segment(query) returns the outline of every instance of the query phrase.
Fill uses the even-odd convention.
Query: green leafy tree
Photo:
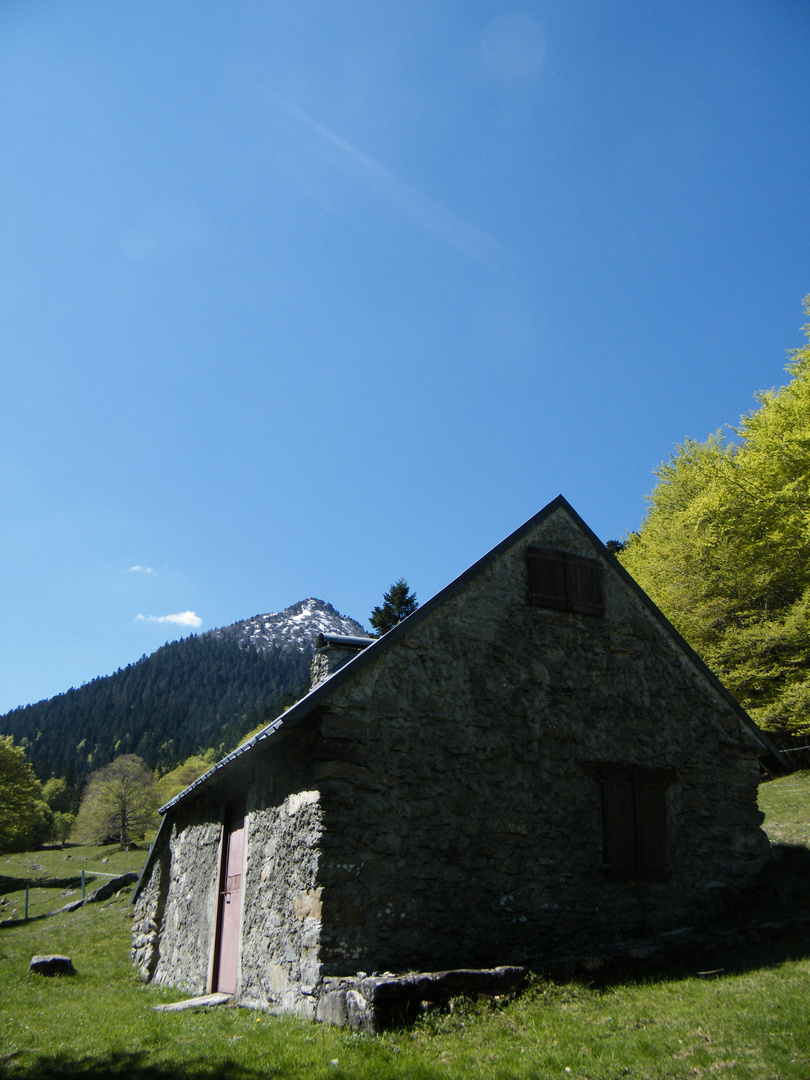
[[[26,761],[23,747],[14,745],[12,736],[0,736],[0,851],[22,851],[39,844],[47,827],[48,809],[42,799],[42,789],[31,765]]]
[[[407,581],[401,576],[384,595],[382,606],[375,606],[370,617],[370,622],[377,637],[381,636],[417,609],[418,605],[415,593],[410,593]]]
[[[67,840],[77,816],[72,812],[74,805],[74,793],[64,778],[51,777],[43,786],[42,793],[44,802],[48,808],[48,838],[50,843],[62,845]]]
[[[157,794],[154,775],[141,758],[128,753],[119,757],[89,777],[81,802],[72,835],[78,842],[99,844],[117,840],[123,851],[131,842],[141,838],[156,825]]]
[[[156,793],[157,803],[160,807],[169,801],[211,768],[216,763],[217,753],[211,749],[200,755],[192,755],[174,769],[161,776],[156,783]]]
[[[75,809],[74,794],[64,777],[52,777],[43,784],[43,798],[52,811],[57,812],[68,813]]]
[[[71,833],[76,820],[76,815],[71,812],[52,811],[52,816],[53,819],[51,827],[51,842],[58,845],[64,845]]]
[[[761,725],[774,732],[805,738],[810,736],[810,346],[793,351],[787,369],[793,378],[785,387],[757,394],[759,408],[742,418],[731,442],[718,433],[701,444],[688,439],[658,471],[647,514],[640,530],[627,538],[619,559]],[[804,303],[810,315],[810,296]]]

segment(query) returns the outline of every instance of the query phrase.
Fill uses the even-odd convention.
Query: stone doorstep
[[[179,1002],[154,1006],[152,1010],[162,1012],[171,1012],[182,1011],[193,1008],[202,1007],[211,1007],[232,1002],[233,995],[222,993],[214,993]]]

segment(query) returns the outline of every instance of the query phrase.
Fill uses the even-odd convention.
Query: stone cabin
[[[319,1002],[339,975],[541,963],[547,958],[676,927],[708,909],[761,867],[769,851],[756,801],[761,757],[779,753],[561,495],[382,639],[320,639],[312,691],[167,804],[135,895],[133,958],[145,979],[198,994],[222,990],[240,1004],[319,1017]]]

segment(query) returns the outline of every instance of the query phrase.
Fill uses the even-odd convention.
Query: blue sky
[[[3,379],[0,436],[0,711],[47,697],[125,665],[170,639],[318,596],[363,622],[393,580],[403,574],[423,602],[561,491],[604,540],[638,527],[656,468],[687,435],[700,439],[754,407],[754,392],[785,382],[786,350],[803,344],[801,299],[810,291],[810,8],[805,0],[540,0],[526,3],[308,0],[270,2],[5,0],[0,5],[0,329]]]

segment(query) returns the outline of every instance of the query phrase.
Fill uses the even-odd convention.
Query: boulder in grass
[[[29,967],[31,972],[50,976],[59,975],[68,975],[76,973],[71,958],[63,955],[39,955],[32,957]]]

